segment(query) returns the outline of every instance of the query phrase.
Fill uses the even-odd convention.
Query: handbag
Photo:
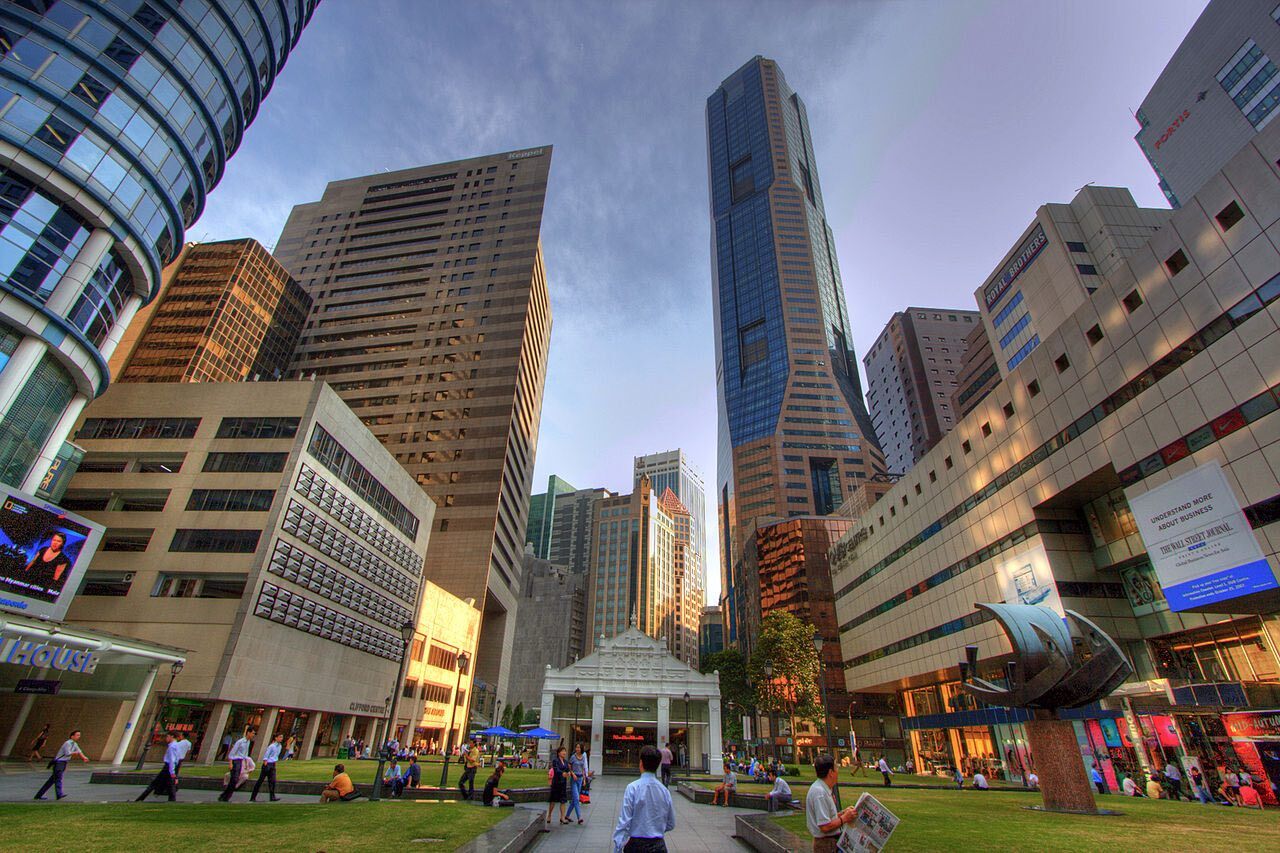
[[[549,767],[548,772],[548,778],[549,782],[554,780],[554,769]]]

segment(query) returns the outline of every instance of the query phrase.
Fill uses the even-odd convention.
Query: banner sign
[[[1037,545],[1019,554],[1009,557],[997,564],[996,569],[1004,602],[1008,604],[1041,605],[1054,610],[1060,615],[1064,615],[1063,606],[1048,562],[1047,555],[1042,545]]]
[[[856,818],[853,822],[845,825],[837,844],[837,850],[841,853],[863,853],[868,850],[877,853],[884,848],[900,820],[883,806],[875,797],[868,793],[862,793],[855,805]]]
[[[1221,716],[1228,735],[1234,737],[1280,739],[1280,710],[1243,713],[1226,713]]]
[[[0,487],[0,609],[57,621],[62,619],[105,530],[102,526],[21,491]]]
[[[984,286],[983,296],[986,307],[989,311],[1003,296],[1015,281],[1031,264],[1047,244],[1047,239],[1042,225],[1038,224],[1030,236],[1021,244],[1015,256],[1003,270],[994,277]]]
[[[57,680],[39,679],[20,679],[14,689],[14,693],[23,694],[54,695],[60,691],[61,682]]]
[[[1215,461],[1200,466],[1142,495],[1128,495],[1130,506],[1168,604],[1174,612],[1202,607],[1280,586],[1219,464]]]

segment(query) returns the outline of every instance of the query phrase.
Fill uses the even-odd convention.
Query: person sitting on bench
[[[721,794],[723,794],[724,800],[724,805],[728,806],[730,803],[730,797],[736,790],[736,775],[731,765],[726,764],[725,771],[722,783],[714,788],[712,805],[718,804]]]
[[[773,812],[780,808],[787,808],[790,804],[793,796],[789,785],[781,775],[777,775],[770,773],[770,777],[773,783],[773,789],[766,794],[767,812]]]
[[[327,803],[337,801],[350,801],[355,799],[359,796],[349,776],[345,771],[345,764],[337,764],[334,769],[334,776],[330,783],[323,789],[321,796],[321,803]]]

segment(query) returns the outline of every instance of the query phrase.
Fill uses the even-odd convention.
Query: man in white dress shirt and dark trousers
[[[824,753],[816,759],[814,764],[817,780],[811,785],[806,798],[806,821],[808,830],[813,839],[813,853],[836,853],[838,840],[844,824],[856,819],[856,811],[852,806],[838,812],[832,792],[838,783],[839,777],[834,757]]]
[[[250,801],[255,802],[265,779],[268,783],[270,801],[274,802],[280,799],[276,794],[276,765],[280,758],[283,747],[284,734],[278,732],[266,748],[260,773],[250,797]]]
[[[63,792],[62,783],[63,774],[69,761],[73,756],[77,756],[83,761],[88,762],[87,758],[78,746],[78,741],[81,735],[80,730],[73,730],[49,763],[52,772],[49,778],[33,798],[39,800],[45,799],[46,792],[52,787],[55,791],[56,799],[60,800],[66,796]]]
[[[675,828],[675,815],[670,793],[655,775],[661,763],[661,754],[655,746],[645,745],[639,753],[641,777],[627,785],[613,836],[614,853],[667,853],[664,835]]]
[[[177,773],[177,765],[181,762],[182,751],[172,731],[165,734],[166,742],[166,747],[162,764],[160,769],[144,791],[136,798],[136,802],[143,802],[151,793],[166,794],[169,801],[176,801],[176,787],[175,780]]]
[[[232,745],[227,755],[230,766],[230,774],[228,778],[228,783],[219,797],[220,801],[229,802],[239,783],[243,767],[243,761],[249,757],[252,738],[256,731],[255,727],[250,726],[245,728],[243,736]]]

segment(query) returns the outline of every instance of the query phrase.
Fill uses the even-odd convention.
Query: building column
[[[670,696],[658,696],[657,701],[657,727],[656,746],[660,749],[670,742]]]
[[[103,360],[109,360],[118,346],[132,321],[142,306],[142,299],[136,295],[131,295],[122,307],[107,337],[99,348]]]
[[[201,764],[212,764],[216,758],[232,707],[232,703],[223,701],[215,703],[206,732],[203,738],[198,759]]]
[[[339,743],[340,747],[349,739],[354,737],[355,725],[357,717],[354,713],[345,717],[340,734]]]
[[[313,756],[315,745],[319,730],[320,722],[322,714],[318,711],[311,711],[308,715],[308,719],[304,734],[302,746],[300,752],[300,760],[311,760]]]
[[[0,755],[11,756],[23,728],[35,703],[36,694],[27,694],[21,704],[9,733],[0,749]],[[51,670],[46,667],[40,670],[37,677],[43,680]],[[27,755],[20,756],[25,759]]]
[[[104,228],[96,228],[90,234],[85,243],[78,252],[45,304],[47,311],[62,317],[66,317],[83,291],[87,283],[100,265],[115,241],[110,231]]]
[[[112,765],[122,765],[126,759],[131,741],[136,732],[142,712],[148,701],[158,670],[158,666],[151,666],[135,698],[133,707],[129,718],[126,723],[112,760]]]
[[[545,690],[542,694],[542,700],[539,725],[543,728],[550,729],[553,724],[552,718],[554,705],[554,694]],[[539,758],[550,758],[551,740],[539,740],[537,746]],[[550,671],[550,664],[546,667]]]
[[[256,763],[261,763],[267,746],[271,743],[279,713],[279,708],[272,707],[266,710],[258,729],[258,736],[252,756]]]
[[[714,777],[723,774],[723,754],[721,722],[721,700],[717,698],[708,699],[709,715],[707,756],[709,771]]]
[[[34,493],[40,486],[53,462],[88,402],[88,398],[82,394],[76,394],[62,415],[58,420],[30,468],[20,487],[23,491]]]
[[[40,337],[26,336],[21,341],[0,372],[0,412],[7,411],[21,389],[30,377],[36,366],[47,350],[47,345]]]
[[[598,773],[602,772],[605,694],[595,694],[592,698],[592,726],[590,748],[590,766]]]

